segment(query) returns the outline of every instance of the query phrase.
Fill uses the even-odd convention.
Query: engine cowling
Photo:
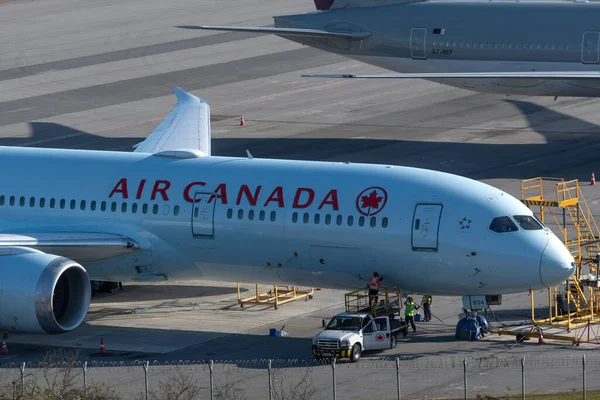
[[[0,247],[0,329],[31,333],[58,334],[68,332],[78,327],[83,321],[88,311],[91,300],[91,286],[87,272],[80,264],[67,258],[24,247]]]

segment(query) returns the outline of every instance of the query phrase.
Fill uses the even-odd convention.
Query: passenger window
[[[31,208],[32,207],[35,207],[35,199],[36,198],[32,197],[31,196],[29,204]]]
[[[135,212],[136,214],[138,209],[138,205],[139,204],[136,203],[132,204],[131,211],[131,212],[135,214]]]
[[[343,219],[342,215],[338,215],[336,219],[336,223],[338,226],[342,225]]]
[[[15,205],[15,198],[16,197],[12,196],[10,198],[10,205],[13,206]]]
[[[298,213],[296,212],[295,211],[292,215],[292,221],[293,223],[297,223],[298,217]]]
[[[20,205],[22,208],[25,204],[25,197],[20,197]]]
[[[276,213],[275,211],[271,211],[270,215],[270,219],[273,223],[274,222],[276,221]]]
[[[387,228],[388,224],[388,219],[389,218],[385,217],[383,218],[382,219],[382,228]]]
[[[102,212],[106,211],[107,205],[108,204],[104,201],[102,201],[101,204],[101,211],[104,211]]]
[[[148,206],[147,204],[143,204],[142,208],[142,212],[143,214],[147,214],[148,212]]]
[[[518,231],[518,229],[514,222],[507,216],[500,217],[494,218],[490,225],[489,229],[493,231],[498,233],[511,232]]]
[[[173,212],[174,216],[178,216],[179,214],[180,206],[176,205],[173,210]],[[135,204],[136,211],[133,212],[136,212],[137,210],[137,204]]]
[[[81,210],[85,210],[86,205],[86,201],[84,200],[82,200],[80,204],[80,208]]]
[[[314,224],[319,224],[320,222],[320,214],[316,213],[318,214],[315,214],[314,219]]]
[[[233,211],[230,207],[227,211],[227,217],[228,219],[232,219],[233,213]]]
[[[370,222],[370,226],[372,227],[376,227],[376,217],[371,217]]]
[[[348,226],[353,226],[353,216],[348,216],[347,222],[348,224]]]
[[[306,225],[309,221],[309,215],[308,213],[304,213],[303,217],[303,221]]]
[[[263,210],[261,210],[259,214],[259,217],[260,221],[264,221],[265,217],[265,211]]]
[[[241,220],[243,219],[243,209],[239,209],[238,212],[238,219]]]
[[[359,219],[359,223],[358,223],[360,227],[364,226],[365,219],[364,216],[361,216]]]
[[[254,210],[249,210],[248,214],[248,218],[249,220],[253,220],[254,218]]]
[[[70,209],[73,209],[71,210],[75,209],[76,205],[76,201],[75,200],[71,200],[70,203]]]
[[[326,225],[330,225],[331,221],[331,215],[329,214],[327,214],[325,218],[325,223]]]
[[[3,195],[1,196],[0,197],[0,206],[3,206],[5,203],[5,196]]]
[[[39,204],[40,208],[44,208],[45,206],[45,198],[41,198],[39,202]]]
[[[537,222],[532,216],[522,215],[515,215],[513,217],[519,225],[523,230],[541,230],[543,229],[542,225]]]
[[[123,202],[121,208],[122,213],[126,213],[127,211],[127,203]]]
[[[112,202],[111,206],[111,210],[112,212],[116,212],[117,208],[117,204],[116,202]]]
[[[61,199],[60,202],[60,208],[63,209],[66,207],[66,201],[65,199]]]
[[[50,200],[50,208],[54,208],[55,206],[55,200],[56,199],[52,198]]]
[[[159,210],[159,207],[156,203],[153,207],[153,214],[157,215]]]
[[[96,201],[91,201],[90,205],[90,209],[93,211],[97,210],[96,209],[96,203],[97,205]]]

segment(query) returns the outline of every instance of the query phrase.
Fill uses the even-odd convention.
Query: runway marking
[[[30,107],[25,107],[27,108],[22,108],[14,110],[5,111],[4,113],[6,114],[10,113],[14,113],[24,111],[30,110],[32,108]],[[0,0],[0,2],[5,1],[11,1],[9,0]]]

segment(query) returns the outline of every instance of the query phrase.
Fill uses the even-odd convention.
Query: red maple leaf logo
[[[383,196],[378,196],[376,190],[374,190],[367,196],[361,196],[361,202],[362,200],[361,208],[373,208],[378,209],[379,207],[379,203],[383,200]]]

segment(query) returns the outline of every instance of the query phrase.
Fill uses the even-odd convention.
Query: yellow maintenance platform
[[[600,247],[600,230],[582,193],[578,180],[566,181],[560,178],[539,177],[521,181],[521,201],[535,211],[538,218],[562,238],[565,245],[574,257],[576,264],[575,272],[563,285],[547,289],[549,318],[535,319],[535,302],[534,293],[530,292],[532,326],[522,327],[518,331],[501,329],[500,334],[519,334],[530,337],[538,337],[538,329],[542,329],[544,337],[552,339],[568,340],[575,344],[596,339],[598,329],[594,325],[600,322],[600,305],[598,280]]]
[[[255,286],[255,295],[247,298],[242,298],[241,295],[240,283],[237,283],[237,292],[238,302],[243,309],[244,304],[267,305],[272,305],[276,310],[280,305],[300,299],[305,299],[305,301],[313,298],[314,293],[314,289],[302,291],[295,287],[273,285],[273,289],[266,292],[260,292],[258,283]]]
[[[377,304],[374,310],[371,310],[370,305],[370,297],[368,293],[368,289],[359,289],[345,294],[345,306],[346,312],[353,313],[369,313],[374,316],[388,315],[396,313],[399,313],[402,308],[401,296],[401,292],[399,288],[394,288],[380,287],[379,293],[378,293],[376,301]]]

